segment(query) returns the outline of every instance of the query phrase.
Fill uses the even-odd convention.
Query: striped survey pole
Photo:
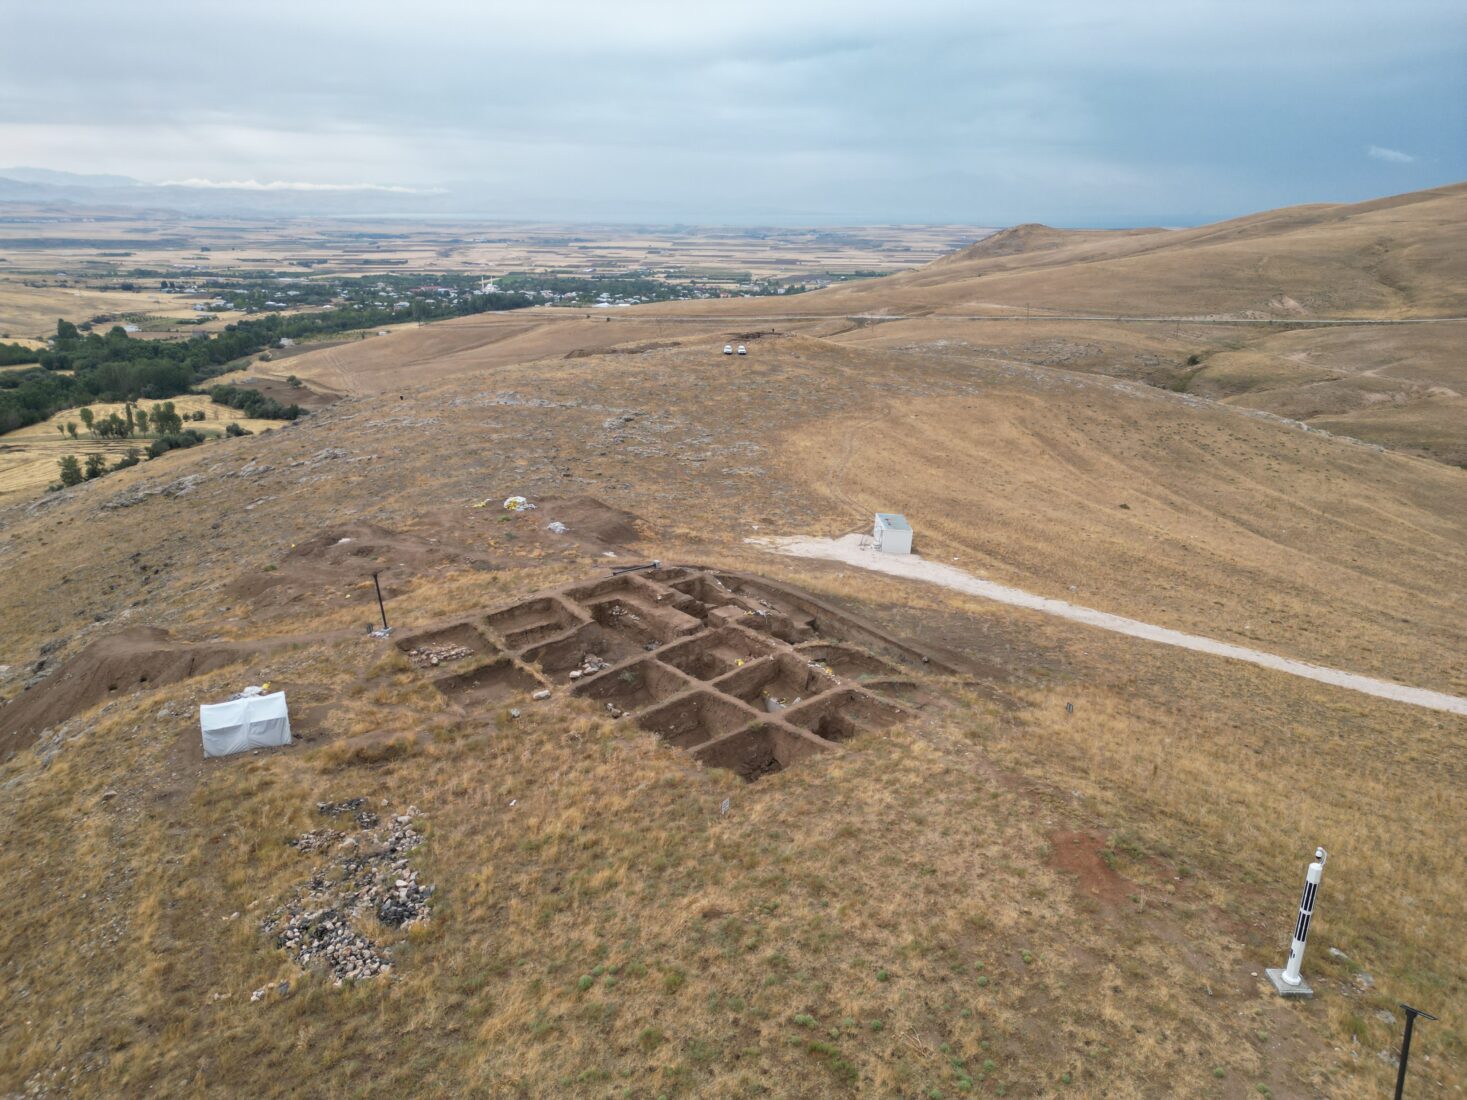
[[[1328,854],[1322,847],[1316,849],[1314,862],[1309,865],[1287,962],[1284,968],[1266,968],[1266,974],[1280,995],[1298,997],[1312,997],[1313,991],[1300,977],[1300,969],[1319,886]]]

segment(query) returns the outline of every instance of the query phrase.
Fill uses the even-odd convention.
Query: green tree
[[[56,341],[59,348],[75,343],[80,337],[79,331],[76,325],[63,319],[58,319]]]
[[[117,413],[113,412],[106,417],[96,421],[94,427],[94,434],[101,438],[127,438],[130,433],[129,425]]]
[[[161,404],[154,404],[151,411],[151,420],[156,432],[160,434],[174,434],[182,431],[182,418],[175,409],[173,402],[165,402]]]
[[[135,418],[137,434],[141,436],[147,433],[149,421],[148,413],[144,410],[140,408],[135,412]]]
[[[62,484],[69,487],[80,483],[84,476],[80,465],[75,455],[65,455],[58,460]]]
[[[95,417],[91,409],[86,406],[78,410],[78,415],[85,428],[90,432],[92,432]]]
[[[106,461],[104,455],[99,452],[93,452],[87,456],[85,467],[85,479],[90,480],[99,477],[106,472]]]
[[[72,421],[66,421],[65,430],[74,441],[78,438],[78,431],[76,422]]]

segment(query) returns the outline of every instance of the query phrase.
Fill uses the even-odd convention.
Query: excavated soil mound
[[[638,344],[608,348],[578,348],[567,353],[562,357],[567,360],[616,355],[635,355],[653,351],[679,347],[677,341],[650,341]]]
[[[1108,839],[1103,832],[1093,831],[1055,831],[1050,837],[1052,848],[1051,866],[1074,877],[1080,893],[1108,905],[1119,905],[1135,890],[1134,886],[1107,863],[1104,856]]]
[[[336,571],[356,571],[364,575],[388,566],[421,569],[446,562],[463,560],[465,553],[463,548],[444,545],[422,537],[398,533],[376,525],[363,523],[328,529],[295,545],[286,556],[288,562],[327,566]]]
[[[258,647],[221,643],[191,645],[174,641],[168,631],[154,627],[135,627],[97,640],[80,651],[53,674],[0,709],[0,757],[8,757],[42,731],[107,699],[110,695],[177,682],[212,671],[252,656]]]
[[[384,596],[396,595],[405,581],[430,569],[444,564],[476,564],[493,567],[490,559],[461,547],[414,535],[402,534],[369,523],[332,527],[294,545],[274,569],[252,572],[236,580],[226,591],[232,599],[248,601],[254,607],[283,606],[328,596],[341,596],[380,570]]]
[[[590,496],[575,496],[562,498],[544,498],[537,501],[537,510],[524,514],[535,518],[541,528],[546,528],[553,522],[562,524],[567,528],[563,537],[597,549],[615,549],[640,541],[643,535],[639,527],[644,521],[631,513],[616,509]]]

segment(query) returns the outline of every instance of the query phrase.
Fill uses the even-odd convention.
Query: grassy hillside
[[[60,667],[81,687],[54,695],[43,732],[5,731],[0,871],[15,883],[0,930],[0,990],[18,1010],[0,1025],[0,1082],[16,1094],[655,1096],[1378,1096],[1388,1087],[1401,999],[1439,1012],[1413,1056],[1413,1089],[1445,1096],[1467,1084],[1467,1033],[1451,1015],[1467,964],[1457,841],[1467,824],[1460,763],[1467,721],[1199,654],[1171,650],[849,567],[771,555],[748,537],[859,530],[876,508],[906,511],[923,554],[1032,591],[1280,654],[1466,694],[1467,470],[1310,431],[1241,403],[1271,388],[1286,363],[1340,375],[1449,384],[1450,337],[1412,328],[1412,345],[1279,331],[1227,350],[1205,325],[847,320],[848,292],[807,295],[813,320],[765,322],[751,303],[599,321],[453,322],[291,358],[290,370],[350,396],[279,431],[187,450],[0,514],[0,697],[45,691]],[[397,634],[651,557],[736,567],[798,585],[952,660],[960,675],[914,674],[920,706],[901,724],[747,786],[565,691],[470,706],[445,696],[391,643],[371,638],[378,571]],[[402,929],[363,916],[353,926],[389,954],[391,974],[338,985],[276,945],[277,911],[311,897],[339,899],[363,871],[350,861],[401,814],[421,839],[397,874],[434,887],[428,919]],[[299,742],[286,749],[204,762],[193,706],[266,681],[287,691]],[[1332,851],[1305,969],[1319,997],[1285,1004],[1259,976],[1283,961],[1303,866],[1318,843]],[[1330,220],[1318,207],[1279,215],[1279,225],[1331,228],[1458,200],[1453,193]],[[1139,380],[1204,350],[1187,391]],[[103,664],[91,644],[143,626],[136,654]],[[316,806],[358,798],[381,820],[368,829]],[[634,534],[598,521],[587,496],[641,518]],[[1236,249],[1268,232],[1263,217],[1223,232]],[[506,518],[498,502],[518,492],[543,507]],[[742,331],[750,355],[723,358],[722,340]],[[210,673],[174,680],[193,654]]]

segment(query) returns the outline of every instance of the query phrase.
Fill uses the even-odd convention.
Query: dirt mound
[[[252,656],[257,650],[254,646],[217,643],[194,645],[176,642],[166,630],[154,627],[135,627],[97,640],[80,651],[53,674],[0,709],[0,756],[9,756],[44,729],[57,724],[105,700],[110,695],[177,682],[212,671]]]
[[[676,341],[650,341],[636,344],[606,348],[578,348],[566,353],[562,358],[572,360],[600,356],[623,355],[636,355],[658,350],[674,348],[679,346]]]
[[[1101,831],[1073,831],[1059,830],[1049,835],[1052,848],[1051,866],[1076,878],[1076,889],[1083,895],[1096,899],[1103,904],[1112,906],[1121,904],[1136,888],[1108,864],[1105,858],[1107,836]]]
[[[327,529],[294,545],[286,556],[288,562],[328,566],[339,573],[356,571],[365,576],[388,566],[417,569],[463,559],[463,548],[444,545],[420,536],[401,534],[376,525],[363,523]]]
[[[562,536],[594,549],[615,549],[639,541],[644,537],[640,527],[645,526],[644,522],[634,514],[614,508],[591,496],[575,496],[562,498],[544,498],[538,501],[536,511],[526,514],[535,518],[543,529],[552,523],[562,524],[567,529]]]
[[[380,571],[384,596],[396,595],[411,576],[444,564],[491,564],[489,558],[458,546],[415,535],[401,534],[373,524],[362,523],[330,528],[293,545],[278,565],[243,575],[226,589],[228,597],[249,602],[253,607],[286,606],[303,599],[341,598]]]

